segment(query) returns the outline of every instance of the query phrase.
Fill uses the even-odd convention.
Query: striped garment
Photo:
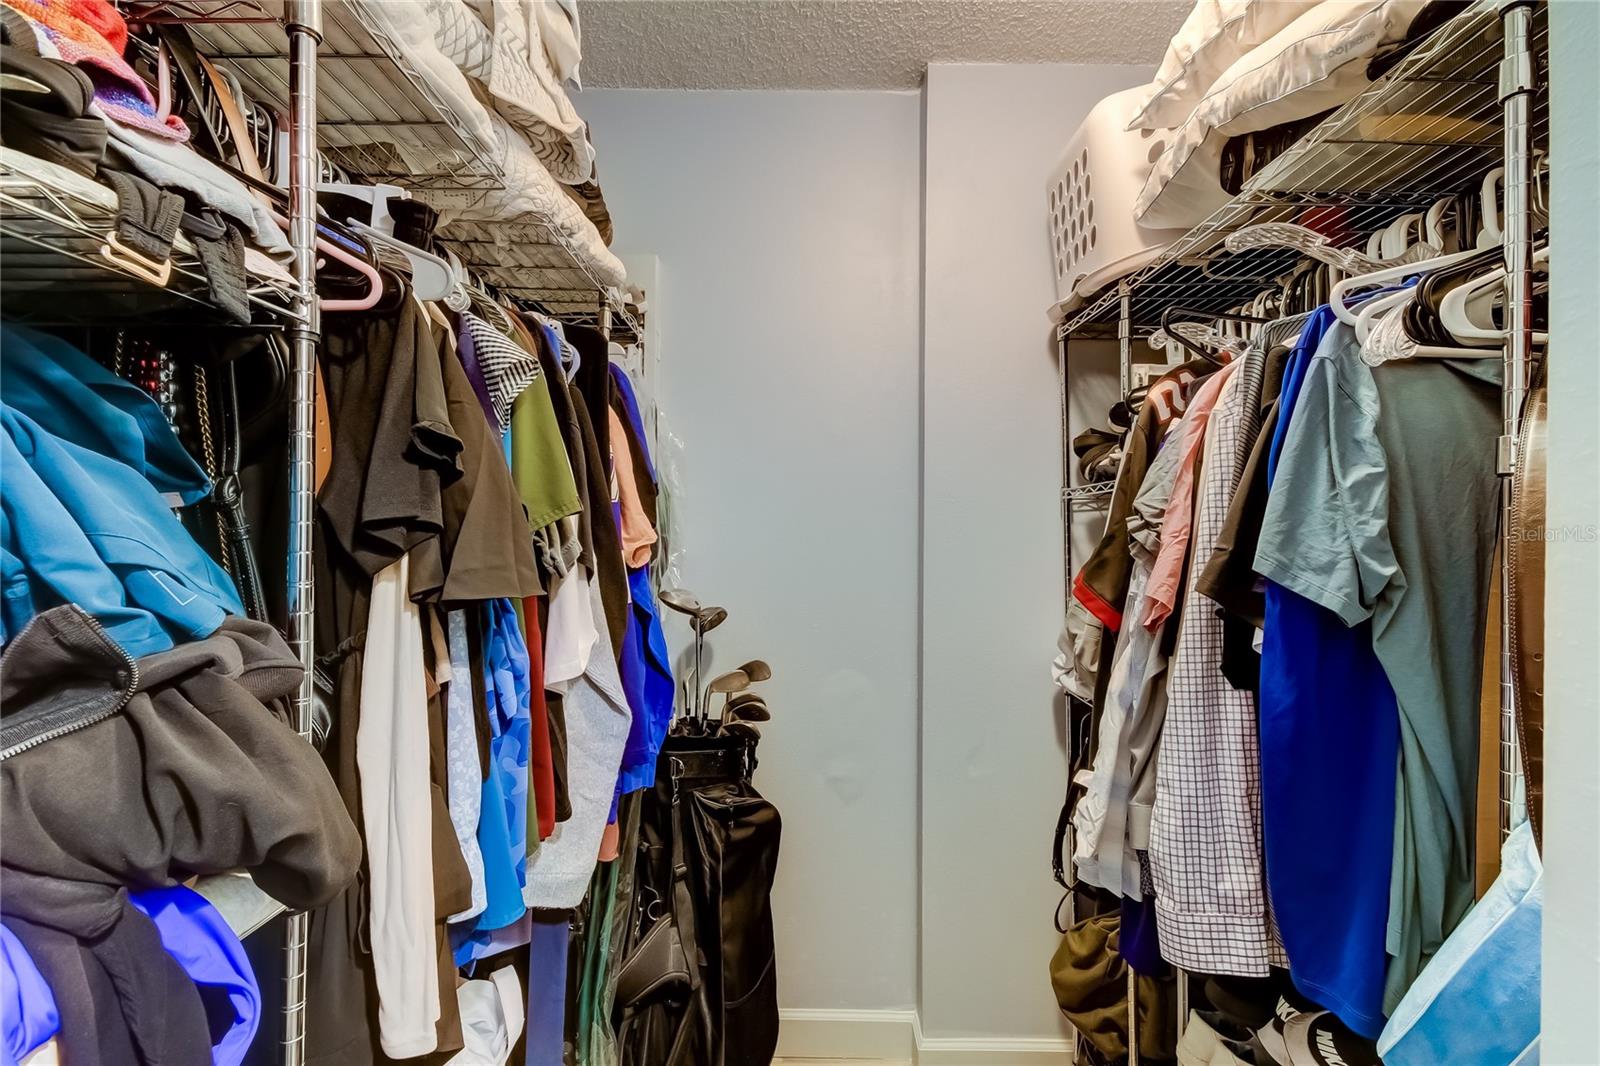
[[[499,425],[505,427],[510,425],[511,408],[517,397],[540,376],[540,365],[537,357],[497,330],[486,321],[469,313],[460,315],[462,326],[472,341],[474,353],[489,393],[489,398]]]

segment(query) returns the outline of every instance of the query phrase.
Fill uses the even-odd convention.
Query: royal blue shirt
[[[629,584],[632,601],[619,668],[620,678],[632,715],[622,758],[618,789],[619,796],[654,785],[657,757],[672,720],[675,689],[668,652],[647,566],[629,571]]]
[[[1332,609],[1273,580],[1266,581],[1259,707],[1259,732],[1265,868],[1272,908],[1297,989],[1364,1037],[1376,1038],[1384,1026],[1383,1002],[1399,732],[1396,698],[1373,648],[1370,620],[1348,627]],[[1303,395],[1308,405],[1338,403],[1342,399],[1325,367],[1312,368],[1335,317],[1325,306],[1309,319],[1286,367],[1277,423],[1268,456],[1268,485],[1275,483],[1286,447],[1297,430],[1291,419]],[[1308,590],[1323,577],[1293,560],[1293,534],[1273,537],[1270,500],[1262,550],[1273,553],[1272,573],[1298,568],[1309,576],[1294,583]],[[1295,441],[1309,453],[1330,454],[1337,442]]]

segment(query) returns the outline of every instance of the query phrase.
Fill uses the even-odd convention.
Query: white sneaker
[[[1279,1066],[1291,1066],[1291,1059],[1285,1036],[1287,1025],[1302,1013],[1280,995],[1276,1005],[1273,1018],[1268,1024],[1257,1030],[1252,1043],[1260,1066],[1275,1064]]]

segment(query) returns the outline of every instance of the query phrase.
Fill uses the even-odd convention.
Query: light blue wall
[[[785,821],[777,895],[780,1004],[787,1008],[909,1009],[915,1002],[917,843],[917,462],[920,277],[920,99],[913,93],[589,91],[578,100],[599,151],[599,176],[626,249],[659,256],[660,291],[649,295],[661,332],[659,408],[683,443],[684,491],[678,500],[685,583],[705,600],[727,605],[731,619],[711,635],[717,669],[758,656],[771,661],[773,723],[764,729],[758,785],[781,808]]]
[[[935,65],[926,84],[926,124],[922,523],[924,543],[922,620],[923,1030],[934,1037],[1062,1038],[1067,1031],[1051,994],[1047,965],[1059,939],[1050,923],[1061,892],[1051,876],[1049,851],[1067,775],[1060,712],[1049,669],[1063,617],[1060,418],[1055,354],[1046,310],[1055,299],[1046,214],[1046,180],[1087,111],[1106,94],[1148,81],[1148,67],[1060,65]]]
[[[1059,434],[1053,349],[1045,310],[1054,298],[1045,225],[1045,178],[1085,112],[1106,93],[1147,80],[1148,67],[935,66],[922,93],[587,91],[579,101],[600,151],[600,178],[627,250],[657,254],[661,273],[651,310],[661,329],[661,408],[684,442],[685,489],[679,502],[686,584],[731,608],[732,619],[712,636],[720,668],[757,654],[772,660],[775,720],[764,737],[759,782],[786,814],[778,896],[780,1002],[786,1009],[880,1011],[917,1007],[930,1040],[1043,1041],[1035,1050],[1061,1047],[1063,1031],[1047,978],[1057,893],[1048,855],[1066,772],[1049,666],[1062,614]]]
[[[1552,279],[1549,393],[1549,480],[1546,623],[1546,752],[1545,894],[1542,1063],[1563,1066],[1600,1064],[1600,621],[1600,344],[1596,340],[1596,301],[1600,294],[1600,217],[1596,175],[1600,173],[1600,5],[1586,0],[1558,0],[1550,5],[1552,147]]]

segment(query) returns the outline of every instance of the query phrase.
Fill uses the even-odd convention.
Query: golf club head
[[[751,679],[741,668],[713,677],[707,687],[707,694],[729,694],[742,691],[750,685]]]
[[[770,666],[766,661],[757,659],[743,664],[738,668],[747,674],[751,683],[765,682],[772,677],[772,671]]]
[[[699,632],[703,633],[711,631],[721,625],[728,618],[728,612],[722,607],[711,606],[699,608],[695,613],[694,623]]]
[[[678,588],[662,590],[659,596],[660,602],[677,612],[692,616],[697,615],[702,609],[698,598],[686,590]]]
[[[745,721],[733,721],[723,723],[721,730],[723,735],[743,737],[752,741],[758,741],[761,736],[760,730],[755,726]]]
[[[730,702],[724,713],[724,720],[729,722],[738,721],[771,721],[771,714],[767,704],[759,695],[751,693],[736,698]]]

